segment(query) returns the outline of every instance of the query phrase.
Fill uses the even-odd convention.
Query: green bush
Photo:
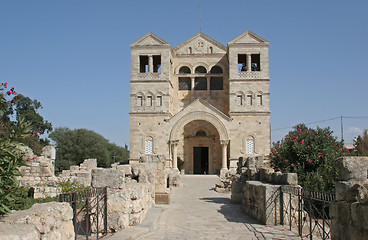
[[[336,137],[332,136],[332,131],[328,128],[322,128],[312,129],[303,124],[299,124],[280,141],[274,143],[271,149],[270,158],[271,165],[276,171],[287,172],[296,172],[298,175],[298,181],[301,186],[312,190],[329,191],[334,191],[334,185],[338,178],[337,170],[334,165],[335,159],[349,153],[344,147],[343,142],[337,141]]]

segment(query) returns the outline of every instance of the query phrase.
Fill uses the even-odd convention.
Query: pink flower
[[[297,162],[298,165],[300,165],[300,162]]]
[[[342,151],[342,148],[340,148],[339,151]]]
[[[294,164],[291,164],[291,167],[294,167]]]
[[[312,160],[307,160],[309,161],[307,162],[311,164],[312,162]]]
[[[325,151],[325,149],[322,150]]]
[[[328,136],[329,136],[329,134],[325,134]]]
[[[304,139],[302,139],[301,144],[304,144]]]
[[[283,161],[287,162],[290,160],[286,159]]]

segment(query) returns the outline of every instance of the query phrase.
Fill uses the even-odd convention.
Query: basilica
[[[187,174],[218,174],[231,168],[235,168],[239,157],[262,157],[269,154],[270,144],[269,44],[266,40],[250,31],[246,31],[225,46],[201,32],[192,37],[174,48],[169,43],[152,33],[148,33],[130,45],[131,49],[130,116],[130,161],[134,163],[146,155],[160,155],[166,158],[168,168],[178,169],[178,165]]]

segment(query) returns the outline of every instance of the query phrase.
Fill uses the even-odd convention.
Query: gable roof
[[[171,45],[156,35],[151,32],[148,33],[131,44],[130,47],[143,46],[171,46]]]
[[[228,45],[237,44],[264,44],[269,45],[269,42],[249,30],[246,31],[233,40],[228,43]]]
[[[226,121],[231,121],[231,118],[226,115],[218,109],[206,101],[201,98],[197,98],[186,106],[180,111],[170,118],[169,121],[173,121],[172,120],[192,112],[195,110],[198,111],[198,109],[201,109],[201,111],[205,111],[210,112]]]
[[[183,48],[188,45],[189,45],[196,40],[200,39],[209,44],[211,44],[218,48],[221,51],[226,52],[227,50],[227,48],[225,46],[201,32],[200,32],[176,47],[174,48],[174,52],[178,52]]]

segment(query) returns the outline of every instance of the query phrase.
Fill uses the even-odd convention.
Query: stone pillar
[[[228,170],[227,165],[227,150],[228,140],[220,140],[220,141],[222,148],[222,165],[221,170]]]
[[[194,95],[194,91],[195,81],[195,77],[191,77],[191,97],[195,96]]]
[[[246,57],[247,64],[246,62],[247,66],[247,71],[252,71],[251,64],[251,54],[247,54]]]
[[[177,163],[177,148],[179,141],[180,140],[174,140],[173,142],[172,140],[173,154],[173,169],[174,169],[178,170]]]
[[[151,55],[148,56],[149,60],[148,58],[149,69],[149,73],[153,73],[153,56]]]
[[[207,83],[207,95],[209,98],[210,94],[210,77],[206,77]]]

